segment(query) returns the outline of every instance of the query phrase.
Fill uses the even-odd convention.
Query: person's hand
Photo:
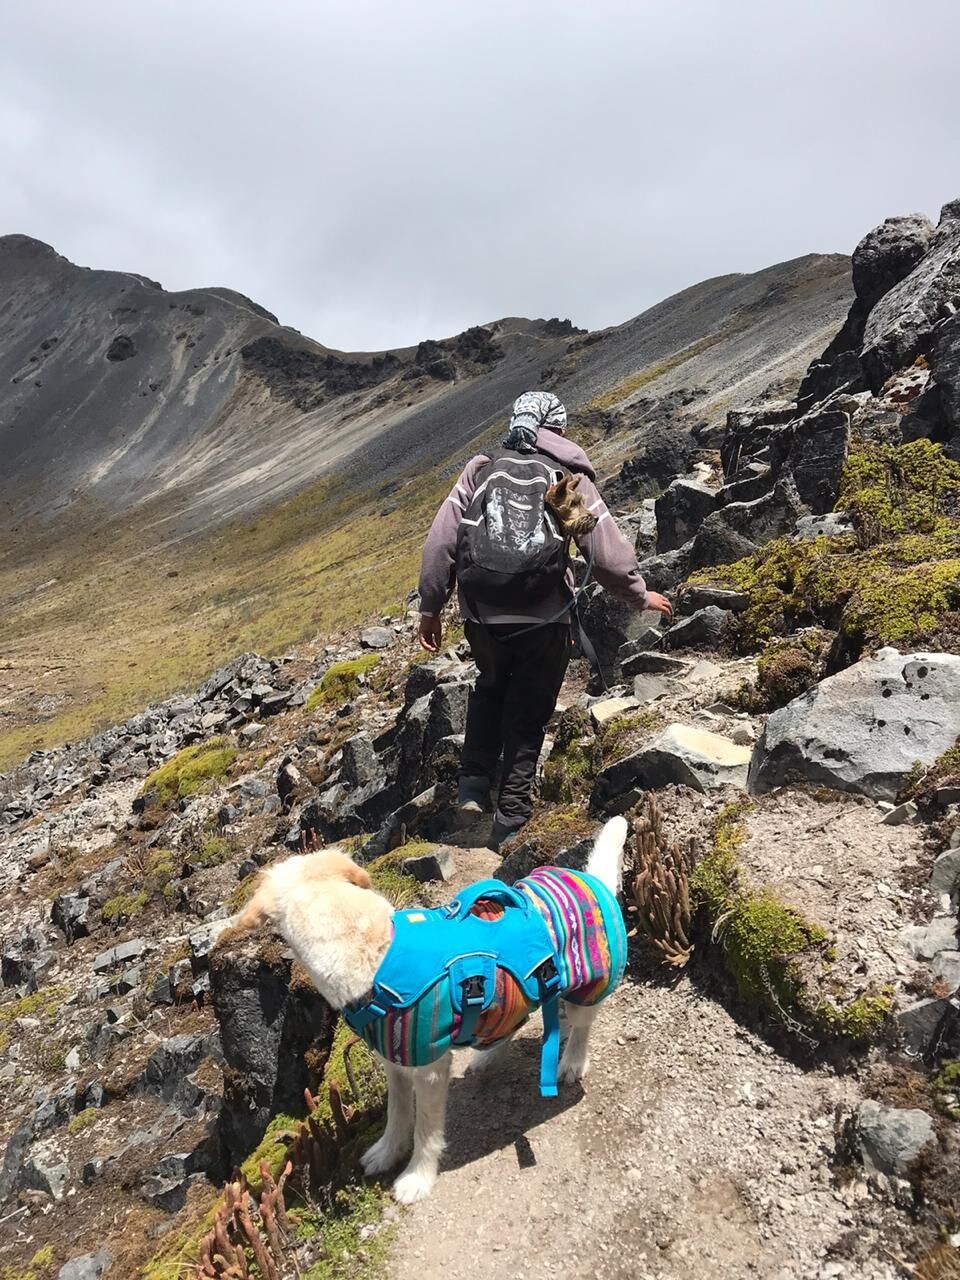
[[[662,614],[669,620],[673,615],[673,607],[670,601],[664,596],[656,592],[650,591],[646,595],[645,608]]]
[[[442,622],[440,617],[421,615],[419,627],[419,641],[421,648],[430,653],[438,653],[442,636]]]

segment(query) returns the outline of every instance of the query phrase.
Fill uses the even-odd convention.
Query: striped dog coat
[[[541,1063],[541,1093],[555,1095],[559,1036],[558,999],[585,1006],[598,1004],[620,983],[626,964],[626,933],[620,907],[611,891],[593,875],[555,867],[539,867],[512,888],[494,879],[473,884],[451,903],[441,908],[395,911],[393,940],[378,969],[370,997],[343,1010],[347,1023],[387,1062],[421,1067],[439,1059],[452,1047],[487,1048],[513,1034],[539,1006],[544,1009],[544,1050]]]

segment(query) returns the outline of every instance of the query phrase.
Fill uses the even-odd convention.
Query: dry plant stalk
[[[686,966],[693,949],[690,939],[691,913],[689,891],[689,878],[695,859],[695,842],[691,839],[684,847],[676,843],[667,846],[662,828],[662,819],[655,796],[652,792],[647,795],[644,807],[634,821],[635,859],[636,871],[632,891],[639,927],[650,942],[659,951],[663,963],[678,968]]]
[[[286,1259],[286,1243],[289,1238],[283,1198],[283,1187],[293,1165],[288,1161],[278,1182],[274,1182],[266,1162],[261,1165],[263,1183],[258,1200],[254,1199],[243,1178],[227,1184],[211,1230],[201,1243],[197,1274],[198,1280],[250,1280],[255,1273],[263,1280],[279,1280],[280,1270]],[[252,1254],[257,1271],[251,1273],[247,1250]],[[268,1236],[265,1240],[257,1220]]]

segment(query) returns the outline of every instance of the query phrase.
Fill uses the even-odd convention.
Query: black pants
[[[494,779],[501,752],[503,760],[497,815],[504,826],[517,829],[527,821],[532,811],[531,793],[547,724],[554,710],[571,653],[571,627],[566,623],[553,623],[527,631],[526,624],[489,626],[467,621],[464,628],[480,673],[470,695],[460,776]]]

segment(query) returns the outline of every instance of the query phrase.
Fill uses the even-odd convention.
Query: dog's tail
[[[608,821],[598,835],[586,866],[586,871],[596,877],[616,895],[621,890],[624,849],[628,832],[628,825],[625,817],[617,816]]]

